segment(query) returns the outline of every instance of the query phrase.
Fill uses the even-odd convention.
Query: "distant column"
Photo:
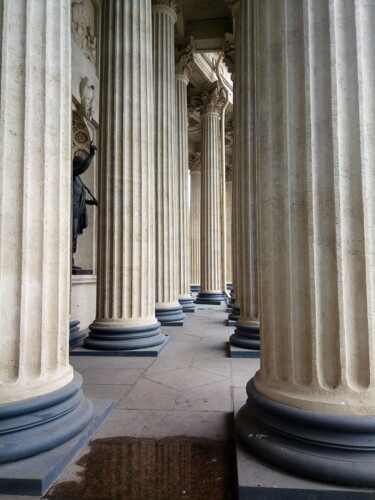
[[[200,255],[201,241],[201,152],[196,152],[191,155],[189,160],[190,170],[190,272],[191,292],[199,292],[201,279]]]
[[[375,233],[375,142],[374,127],[375,105],[375,3],[371,0],[314,0],[303,2],[281,2],[277,0],[240,0],[240,19],[248,20],[247,29],[257,26],[257,73],[256,96],[258,107],[256,126],[259,148],[259,217],[261,321],[261,368],[247,386],[248,400],[237,416],[237,429],[248,448],[268,461],[301,476],[358,487],[375,487],[375,379],[374,375]]]
[[[196,302],[208,304],[220,304],[228,302],[222,291],[221,252],[220,187],[221,160],[220,139],[220,113],[225,101],[224,91],[219,84],[216,82],[205,87],[201,93],[201,102],[202,155],[201,222],[201,287]]]
[[[237,258],[240,266],[238,283],[236,291],[240,299],[240,315],[237,321],[235,333],[230,336],[230,343],[238,347],[260,350],[259,321],[258,246],[257,213],[257,179],[256,166],[257,158],[254,128],[255,120],[255,73],[256,69],[254,47],[255,34],[254,18],[251,14],[251,2],[246,1],[247,9],[238,2],[234,7],[236,18],[236,46],[234,92],[234,130],[235,167],[234,172],[236,191],[234,202],[236,206],[236,218]]]
[[[226,184],[225,182],[226,190],[226,229],[227,229],[226,234],[227,258],[226,269],[227,280],[227,284],[232,285],[233,274],[232,269],[232,233],[231,229],[232,223],[232,206],[233,202],[232,195],[232,185],[233,171],[232,166],[227,165],[226,170]]]
[[[99,208],[99,236],[97,308],[96,319],[90,327],[90,335],[84,341],[86,347],[111,351],[138,349],[160,345],[166,340],[155,317],[154,310],[155,209],[154,204],[155,189],[154,174],[153,110],[154,100],[152,80],[151,6],[143,0],[112,0],[103,3],[103,35],[105,42],[103,46],[103,79],[101,87],[101,115],[102,133],[98,151],[101,161]],[[138,84],[134,93],[134,80]]]
[[[0,144],[1,170],[0,195],[1,204],[0,217],[0,330],[0,413],[1,431],[0,464],[32,456],[55,447],[69,440],[86,427],[93,414],[92,405],[81,392],[82,379],[79,374],[74,374],[69,362],[69,300],[71,253],[70,220],[72,175],[70,153],[71,135],[70,4],[59,0],[44,2],[38,0],[18,1],[6,0],[0,3],[0,32],[2,51],[0,79],[1,97]]]
[[[176,127],[176,108],[174,46],[174,27],[177,17],[174,8],[175,0],[152,0],[153,10],[153,48],[154,70],[155,112],[155,161],[156,183],[156,312],[157,319],[164,325],[171,325],[182,326],[186,320],[178,299],[179,294],[178,287],[178,192],[177,184],[178,174],[177,170]]]
[[[179,49],[176,55],[176,63],[175,67],[176,77],[176,123],[177,145],[177,175],[178,193],[177,197],[178,203],[178,250],[177,254],[178,258],[178,284],[179,300],[184,312],[194,312],[196,307],[190,292],[190,263],[189,240],[190,227],[189,220],[189,188],[188,127],[187,91],[189,68],[189,64],[192,60],[192,48],[188,45]]]

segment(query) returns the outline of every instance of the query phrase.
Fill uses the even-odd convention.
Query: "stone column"
[[[236,47],[234,93],[235,97],[234,130],[235,167],[234,171],[236,190],[234,201],[236,205],[236,218],[237,258],[240,265],[240,277],[238,281],[236,291],[240,297],[241,307],[234,334],[230,338],[230,343],[241,348],[260,350],[258,303],[258,246],[257,215],[257,184],[256,163],[257,159],[254,127],[255,121],[255,77],[254,30],[254,16],[250,15],[251,3],[246,1],[247,6],[241,6],[239,1],[234,8],[236,13]]]
[[[189,163],[190,167],[190,272],[191,292],[199,292],[200,288],[201,276],[200,259],[201,239],[201,152],[196,152],[191,155]]]
[[[196,302],[207,304],[219,304],[226,303],[226,298],[222,291],[221,252],[220,190],[221,157],[220,150],[220,113],[225,101],[224,93],[219,83],[215,82],[206,86],[201,93],[202,106],[201,111],[202,149],[201,155],[202,161],[201,214],[201,287]]]
[[[237,216],[237,203],[233,202],[232,207],[231,236],[231,251],[232,273],[232,287],[230,305],[231,307],[227,322],[229,326],[234,326],[240,317],[240,302],[239,291],[240,271],[238,245],[237,238],[239,234],[239,226]],[[231,75],[232,82],[235,82],[235,61],[236,55],[235,38],[234,34],[226,34],[224,49],[224,61]],[[233,25],[234,32],[236,32],[239,11],[238,6],[238,0],[226,0],[228,5],[232,9]],[[232,174],[233,178],[232,183],[232,200],[237,200],[237,185],[235,176]],[[236,168],[236,157],[235,142],[233,142],[232,151],[232,157],[233,169]],[[232,122],[234,130],[236,123],[235,119],[236,105],[235,98],[234,97],[233,110],[233,118]]]
[[[102,130],[99,151],[101,167],[99,197],[99,235],[97,308],[96,319],[90,327],[90,335],[84,340],[87,348],[117,351],[144,348],[160,345],[166,340],[154,315],[154,263],[155,259],[154,210],[154,150],[153,133],[154,99],[152,79],[151,6],[144,0],[112,0],[104,2],[103,19],[103,80],[101,86],[101,122]]]
[[[175,0],[153,0],[153,42],[154,74],[155,106],[155,160],[156,184],[156,316],[162,325],[173,325],[182,326],[186,320],[179,302],[178,278],[177,274],[178,268],[178,220],[177,216],[178,210],[176,127],[176,109],[174,51],[174,27],[177,17],[174,9],[175,5]]]
[[[69,366],[69,297],[71,254],[70,241],[71,185],[72,181],[70,150],[71,138],[70,3],[57,0],[42,2],[36,0],[4,1],[0,5],[0,21],[2,52],[0,79],[1,85],[0,155],[2,172],[0,184],[1,209],[0,214],[0,310],[0,380],[1,384],[0,401],[1,440],[0,463],[12,462],[53,448],[75,436],[89,423],[93,413],[92,405],[81,393],[82,378]]]
[[[237,427],[239,434],[253,452],[294,473],[341,484],[370,487],[375,487],[375,384],[374,369],[375,197],[374,83],[375,79],[375,3],[371,0],[312,0],[304,2],[252,1],[242,0],[240,4],[241,16],[250,28],[254,14],[258,28],[257,59],[257,123],[259,151],[259,211],[261,322],[261,369],[247,385],[248,401],[238,414]]]
[[[227,231],[226,235],[227,255],[226,271],[227,279],[227,284],[232,286],[232,278],[233,274],[232,269],[232,232],[231,228],[232,224],[232,206],[233,202],[232,193],[232,185],[233,171],[232,166],[227,165],[226,170],[226,219]]]
[[[176,80],[176,118],[177,150],[177,177],[178,191],[177,195],[178,205],[178,265],[178,284],[179,300],[184,312],[194,312],[196,308],[190,292],[190,270],[189,237],[190,229],[188,208],[189,204],[189,194],[188,189],[189,183],[188,132],[187,86],[189,82],[188,78],[189,64],[192,60],[192,49],[189,45],[177,51],[176,56],[175,74]]]

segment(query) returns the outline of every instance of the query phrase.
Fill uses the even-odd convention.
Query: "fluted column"
[[[241,6],[239,2],[233,9],[237,9],[236,24],[236,47],[234,93],[235,97],[234,128],[235,166],[234,171],[236,190],[235,200],[236,208],[236,219],[237,257],[240,264],[240,277],[238,281],[236,290],[241,302],[240,315],[237,321],[235,333],[230,336],[230,343],[238,347],[260,350],[258,299],[258,246],[257,215],[257,183],[256,164],[257,158],[254,126],[255,122],[255,59],[254,34],[255,30],[253,10],[255,3],[246,1]]]
[[[261,368],[247,386],[248,400],[236,419],[238,431],[251,450],[276,464],[302,475],[355,486],[375,486],[375,372],[374,368],[375,198],[375,137],[373,132],[375,111],[375,3],[371,0],[311,0],[303,2],[280,2],[276,0],[242,1],[240,5],[243,18],[254,3],[256,7],[258,77],[257,84],[259,147],[260,272],[261,316]]]
[[[152,80],[151,5],[145,0],[112,0],[104,3],[103,20],[103,70],[104,78],[101,87],[101,122],[102,130],[99,151],[101,163],[99,200],[99,236],[97,308],[96,319],[90,327],[90,335],[84,342],[87,348],[118,351],[158,346],[166,340],[154,315],[154,263],[155,259],[154,208],[154,149],[153,134],[154,98]]]
[[[227,230],[226,234],[227,256],[226,270],[227,280],[227,284],[232,284],[232,275],[233,277],[232,268],[232,233],[231,229],[232,223],[232,207],[233,203],[232,192],[232,183],[233,185],[232,179],[233,173],[232,166],[228,167],[227,165],[226,172],[226,184],[225,182],[226,190],[226,220]]]
[[[175,74],[176,80],[176,123],[177,145],[177,183],[178,191],[177,195],[178,205],[178,259],[178,286],[179,300],[184,312],[194,312],[196,308],[190,292],[190,265],[189,242],[190,225],[188,209],[189,203],[189,193],[188,188],[189,184],[188,131],[187,86],[189,82],[188,78],[189,70],[189,64],[192,60],[192,50],[189,45],[177,51],[176,58]]]
[[[191,155],[189,163],[190,165],[190,272],[191,292],[198,292],[200,288],[201,277],[200,264],[201,232],[201,152],[196,152]]]
[[[177,183],[178,175],[176,140],[176,110],[174,48],[174,27],[177,17],[174,9],[176,1],[170,0],[153,0],[153,41],[154,75],[155,107],[155,129],[156,216],[156,316],[162,325],[183,325],[186,319],[178,299],[179,294],[178,285],[178,216],[178,187]]]
[[[222,291],[221,252],[220,188],[221,184],[220,123],[220,112],[225,101],[223,90],[217,82],[204,88],[201,94],[202,104],[201,113],[202,146],[201,157],[202,161],[201,188],[201,287],[197,299],[197,303],[214,304],[226,303],[226,298]]]
[[[0,192],[1,207],[0,214],[0,310],[1,333],[0,338],[0,420],[1,432],[0,463],[9,462],[37,454],[63,443],[78,433],[88,424],[93,412],[91,403],[81,393],[82,378],[69,365],[69,334],[70,240],[71,175],[70,166],[71,95],[70,46],[70,5],[56,0],[41,2],[37,0],[5,1],[0,3],[0,21],[2,54],[0,75],[1,83],[0,158],[1,169]]]
[[[232,267],[232,287],[230,305],[232,308],[228,316],[228,326],[234,326],[240,317],[240,293],[239,284],[241,277],[241,264],[239,261],[238,240],[239,232],[239,222],[237,216],[237,180],[235,175],[233,175],[232,188],[232,198],[234,201],[232,205],[232,216],[231,231],[232,247],[231,251]],[[235,77],[236,41],[234,35],[227,36],[224,49],[224,61],[231,74],[232,81],[235,82]],[[234,33],[237,29],[239,11],[238,6],[238,0],[226,0],[228,5],[232,11]],[[236,121],[236,98],[234,95],[233,110],[233,136],[235,135]],[[236,169],[236,142],[233,140],[232,155],[233,169]]]

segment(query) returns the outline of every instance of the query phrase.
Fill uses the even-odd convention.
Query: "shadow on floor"
[[[161,439],[121,437],[94,440],[90,445],[90,451],[76,463],[84,468],[79,472],[77,481],[63,482],[50,489],[43,499],[60,500],[92,499],[99,500],[178,500],[182,499],[197,500],[231,500],[237,498],[236,485],[236,462],[234,441],[215,441],[203,438],[183,437],[169,437]]]

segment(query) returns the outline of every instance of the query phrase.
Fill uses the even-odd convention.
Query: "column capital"
[[[233,33],[225,33],[224,48],[224,57],[223,61],[226,66],[227,66],[228,70],[231,74],[232,81],[233,80],[235,65],[235,37]]]
[[[233,165],[231,164],[227,164],[225,168],[226,178],[226,182],[231,182],[233,179]]]
[[[193,60],[193,48],[190,41],[185,46],[176,47],[175,52],[175,72],[176,76],[178,75],[182,75],[188,78],[191,71]]]
[[[192,172],[196,172],[201,170],[201,153],[199,152],[194,152],[196,153],[191,153],[189,156],[189,167],[191,171]]]
[[[169,13],[173,19],[175,24],[177,20],[177,12],[179,4],[180,3],[176,0],[152,0],[152,6],[153,12],[158,11],[164,11]]]
[[[217,80],[216,82],[204,84],[198,89],[192,89],[189,94],[189,106],[191,109],[200,110],[201,114],[211,113],[215,113],[220,114],[221,111],[225,103],[225,93],[223,88]]]

